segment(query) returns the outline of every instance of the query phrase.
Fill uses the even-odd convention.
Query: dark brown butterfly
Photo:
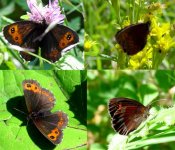
[[[61,57],[61,53],[71,48],[76,45],[79,41],[79,38],[76,32],[69,28],[63,25],[58,24],[52,29],[40,40],[38,40],[40,36],[44,33],[48,26],[45,22],[41,23],[36,23],[32,21],[21,21],[6,26],[3,30],[4,37],[6,38],[9,43],[19,46],[23,48],[33,49],[35,51],[32,53],[38,54],[39,46],[41,49],[41,55],[42,57],[47,59],[52,62],[56,61]],[[30,61],[36,58],[32,56],[25,52],[21,51],[20,53],[23,59],[27,60],[25,61]]]
[[[140,103],[132,99],[126,98],[114,98],[109,101],[109,112],[111,116],[112,120],[112,124],[115,131],[122,135],[127,135],[132,131],[136,129],[149,115],[150,106],[149,105],[146,107]]]
[[[119,31],[115,36],[116,40],[121,47],[122,47],[123,51],[129,55],[133,55],[137,53],[142,50],[145,46],[147,41],[147,37],[149,33],[150,22],[149,21],[145,23],[139,23],[134,25],[130,25]]]
[[[62,130],[66,127],[68,123],[68,119],[67,114],[61,111],[59,111],[52,113],[51,110],[54,106],[55,100],[54,96],[50,91],[43,88],[40,85],[37,81],[33,80],[24,80],[22,86],[23,84],[24,95],[29,115],[28,117],[33,121],[35,125],[42,134],[50,141],[54,144],[58,144],[62,141],[63,135]]]

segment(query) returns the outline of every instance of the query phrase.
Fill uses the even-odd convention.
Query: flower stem
[[[112,4],[113,7],[116,13],[117,22],[120,24],[121,24],[120,9],[120,0],[111,0]]]

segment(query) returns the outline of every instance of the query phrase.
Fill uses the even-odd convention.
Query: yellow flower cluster
[[[145,68],[157,68],[160,64],[165,56],[170,49],[171,47],[175,45],[175,43],[170,35],[170,23],[159,24],[157,18],[155,17],[154,16],[151,20],[151,30],[148,38],[147,43],[143,50],[138,53],[135,55],[130,57],[129,64],[129,68],[134,69]]]

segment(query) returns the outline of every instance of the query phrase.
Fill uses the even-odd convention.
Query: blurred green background
[[[62,13],[65,14],[66,18],[65,19],[64,24],[72,29],[77,32],[80,40],[80,43],[73,49],[64,55],[59,61],[54,64],[52,64],[42,61],[42,58],[40,61],[36,60],[31,62],[24,62],[16,50],[8,48],[9,43],[5,43],[3,38],[4,38],[2,33],[0,33],[0,69],[63,69],[65,70],[80,69],[84,68],[83,52],[84,36],[84,26],[83,11],[82,2],[79,0],[60,0],[59,3],[61,7]],[[20,17],[24,15],[26,15],[29,10],[26,0],[2,0],[4,1],[0,1],[0,29],[2,32],[2,28],[7,25],[16,21],[21,21]],[[48,4],[49,0],[43,0],[44,5]],[[71,59],[71,64],[70,62]]]
[[[175,90],[175,71],[165,71],[161,70],[155,71],[114,71],[110,70],[100,71],[92,71],[88,71],[88,87],[87,106],[88,114],[87,118],[88,128],[88,148],[94,150],[106,150],[109,145],[115,144],[122,145],[126,148],[123,149],[143,149],[156,150],[160,149],[169,150],[175,150],[174,144],[175,140],[175,128],[174,126],[175,122],[174,118],[175,108],[173,104],[175,97],[174,98]],[[110,99],[116,97],[125,97],[134,99],[146,106],[151,102],[161,100],[158,102],[154,102],[151,110],[157,113],[153,113],[150,116],[156,117],[148,121],[148,125],[149,129],[147,134],[141,137],[141,132],[136,133],[132,134],[128,137],[128,142],[123,144],[119,142],[122,137],[121,137],[115,132],[111,126],[111,119],[108,110],[107,106]],[[165,121],[168,116],[172,122],[169,124]],[[115,135],[117,137],[115,140]],[[118,150],[117,148],[113,150]]]

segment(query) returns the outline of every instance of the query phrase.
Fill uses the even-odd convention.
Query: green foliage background
[[[88,71],[88,94],[87,99],[88,103],[87,107],[88,113],[87,119],[88,127],[88,139],[89,149],[96,150],[106,150],[109,145],[116,144],[125,148],[123,149],[143,149],[156,150],[160,149],[169,150],[174,150],[174,145],[175,137],[174,135],[175,131],[174,122],[175,124],[174,115],[175,111],[174,102],[175,98],[174,96],[174,92],[170,92],[174,88],[175,82],[175,72],[170,70],[164,71],[165,70],[151,71],[118,71],[106,70],[104,71]],[[116,97],[125,97],[135,99],[146,106],[153,101],[163,100],[161,104],[154,102],[151,110],[154,110],[150,116],[154,116],[147,124],[144,129],[140,130],[136,130],[135,132],[130,134],[128,138],[126,143],[120,142],[121,137],[112,129],[111,124],[111,119],[108,110],[107,106],[110,99]],[[164,119],[170,117],[173,124],[168,125]],[[114,135],[118,137],[114,140]],[[159,107],[163,105],[163,108]],[[144,130],[146,127],[146,131]],[[116,150],[116,148],[112,150]]]
[[[86,108],[86,71],[58,71],[60,72],[52,71],[0,71],[0,121],[0,131],[1,135],[0,140],[0,149],[59,149],[57,150],[64,149],[74,148],[80,145],[79,149],[84,150],[86,149],[87,134],[86,123],[86,111],[84,111]],[[59,145],[55,146],[50,142],[46,139],[43,136],[37,129],[31,120],[27,126],[27,116],[13,109],[14,108],[18,109],[27,113],[23,91],[22,86],[22,80],[30,79],[37,80],[43,88],[50,90],[54,94],[56,101],[56,103],[52,111],[53,112],[60,110],[64,112],[68,115],[69,119],[68,125],[63,131],[63,141]]]
[[[37,58],[37,60],[30,62],[24,62],[22,58],[21,58],[16,50],[9,48],[9,43],[4,43],[4,38],[2,32],[0,35],[0,69],[6,70],[7,69],[55,69],[70,70],[80,68],[82,69],[84,66],[83,54],[84,32],[84,24],[82,2],[79,0],[74,0],[70,1],[66,0],[61,0],[63,1],[59,1],[59,4],[63,13],[66,17],[64,25],[65,25],[71,28],[78,33],[79,39],[80,39],[80,43],[73,49],[65,55],[58,61],[54,64],[50,62],[45,62],[39,55],[39,62]],[[20,17],[24,15],[28,12],[30,12],[26,0],[2,0],[4,1],[0,1],[0,30],[2,31],[3,27],[7,25],[16,21],[21,21]],[[48,4],[48,0],[43,0],[44,5]],[[71,63],[67,60],[70,60],[71,58]],[[40,1],[42,0],[37,0]]]

